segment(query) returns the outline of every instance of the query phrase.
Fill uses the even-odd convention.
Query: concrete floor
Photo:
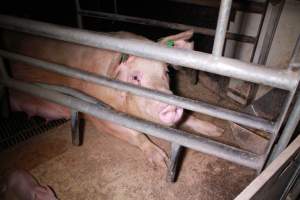
[[[56,192],[59,198],[63,200],[84,199],[115,200],[134,200],[138,199],[157,200],[187,200],[191,199],[208,200],[229,200],[234,198],[238,194],[255,178],[255,171],[231,163],[226,161],[191,150],[186,150],[177,182],[172,184],[166,182],[166,169],[156,168],[155,170],[148,162],[140,150],[111,136],[97,132],[95,128],[89,123],[86,124],[84,145],[77,147],[71,145],[70,127],[70,123],[67,123],[62,126],[20,144],[4,152],[0,153],[0,173],[5,169],[15,167],[28,169],[42,184],[50,185]],[[193,98],[198,98],[198,92],[191,92],[201,90],[201,94],[206,98],[205,101],[230,105],[223,100],[205,91],[205,89],[198,85],[187,88],[182,86],[183,83],[189,84],[186,80],[179,80],[179,93],[182,87]],[[232,137],[226,123],[215,120],[213,121],[219,124],[226,129],[225,135],[220,139],[228,143],[233,143]],[[150,138],[169,153],[170,145],[166,141]]]
[[[114,200],[140,199],[159,200],[180,200],[185,199],[218,200],[233,199],[255,176],[254,172],[246,168],[235,165],[220,159],[202,154],[192,150],[187,150],[177,182],[173,184],[165,182],[166,173],[166,169],[153,169],[140,151],[136,148],[110,136],[97,132],[91,124],[87,122],[84,145],[80,147],[72,146],[70,138],[70,123],[66,124],[50,131],[46,134],[38,136],[23,143],[8,151],[2,153],[0,160],[2,169],[15,167],[28,169],[43,184],[50,185],[56,192],[60,199],[85,199]],[[169,146],[166,142],[155,139],[156,143],[168,150]]]

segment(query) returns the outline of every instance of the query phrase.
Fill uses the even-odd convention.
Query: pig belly
[[[10,95],[9,97],[11,109],[13,111],[22,111],[26,113],[30,117],[35,116],[39,116],[45,118],[47,122],[48,121],[59,119],[69,119],[70,117],[70,110],[67,108],[63,106],[43,100],[44,99],[39,98],[20,92],[12,90],[9,91]]]

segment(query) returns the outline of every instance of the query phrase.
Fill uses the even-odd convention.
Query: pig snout
[[[172,125],[179,121],[182,116],[183,112],[183,109],[172,105],[166,105],[159,113],[159,117],[161,121],[165,124]]]

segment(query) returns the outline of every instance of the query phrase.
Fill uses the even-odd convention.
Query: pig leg
[[[218,137],[222,135],[224,131],[225,130],[209,122],[201,120],[191,115],[190,114],[187,118],[180,126],[186,127],[196,132],[198,132],[204,135],[215,137]]]
[[[164,167],[168,166],[166,165],[168,158],[165,152],[156,145],[149,140],[145,135],[137,131],[109,122],[105,121],[89,116],[88,118],[89,118],[98,130],[107,132],[108,133],[133,145],[134,145],[141,149],[147,157],[151,164],[155,166],[160,166]]]

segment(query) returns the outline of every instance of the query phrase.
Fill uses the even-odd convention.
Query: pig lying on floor
[[[2,46],[9,50],[29,56],[87,71],[88,72],[105,76],[114,79],[167,93],[172,94],[169,87],[169,80],[167,64],[159,61],[152,60],[130,55],[126,60],[122,59],[123,55],[121,53],[100,49],[54,40],[17,33],[11,32],[2,32]],[[208,122],[200,120],[192,116],[185,117],[183,122],[183,109],[178,107],[138,96],[125,92],[109,88],[35,68],[21,63],[13,62],[10,67],[13,77],[20,80],[32,82],[36,82],[67,86],[83,92],[100,100],[117,110],[147,120],[169,126],[173,126],[179,124],[185,126],[195,131],[208,136],[220,136],[224,130]],[[137,131],[120,126],[110,122],[98,119],[88,115],[83,116],[95,125],[98,130],[107,132],[138,147],[144,152],[151,163],[165,166],[167,159],[165,152],[153,143],[143,134]],[[10,97],[12,109],[15,110],[26,111],[30,116],[34,115],[38,115],[47,119],[70,118],[70,112],[67,108],[18,92],[12,92]],[[166,47],[171,40],[173,48],[177,48],[192,49],[194,44],[187,41],[193,36],[193,31],[188,31],[163,38],[157,43]],[[114,36],[131,39],[137,39],[152,42],[144,37],[125,32],[114,33]]]
[[[41,186],[30,173],[24,170],[14,170],[7,173],[0,178],[0,199],[3,200],[57,200],[57,199],[53,191],[47,186]]]

